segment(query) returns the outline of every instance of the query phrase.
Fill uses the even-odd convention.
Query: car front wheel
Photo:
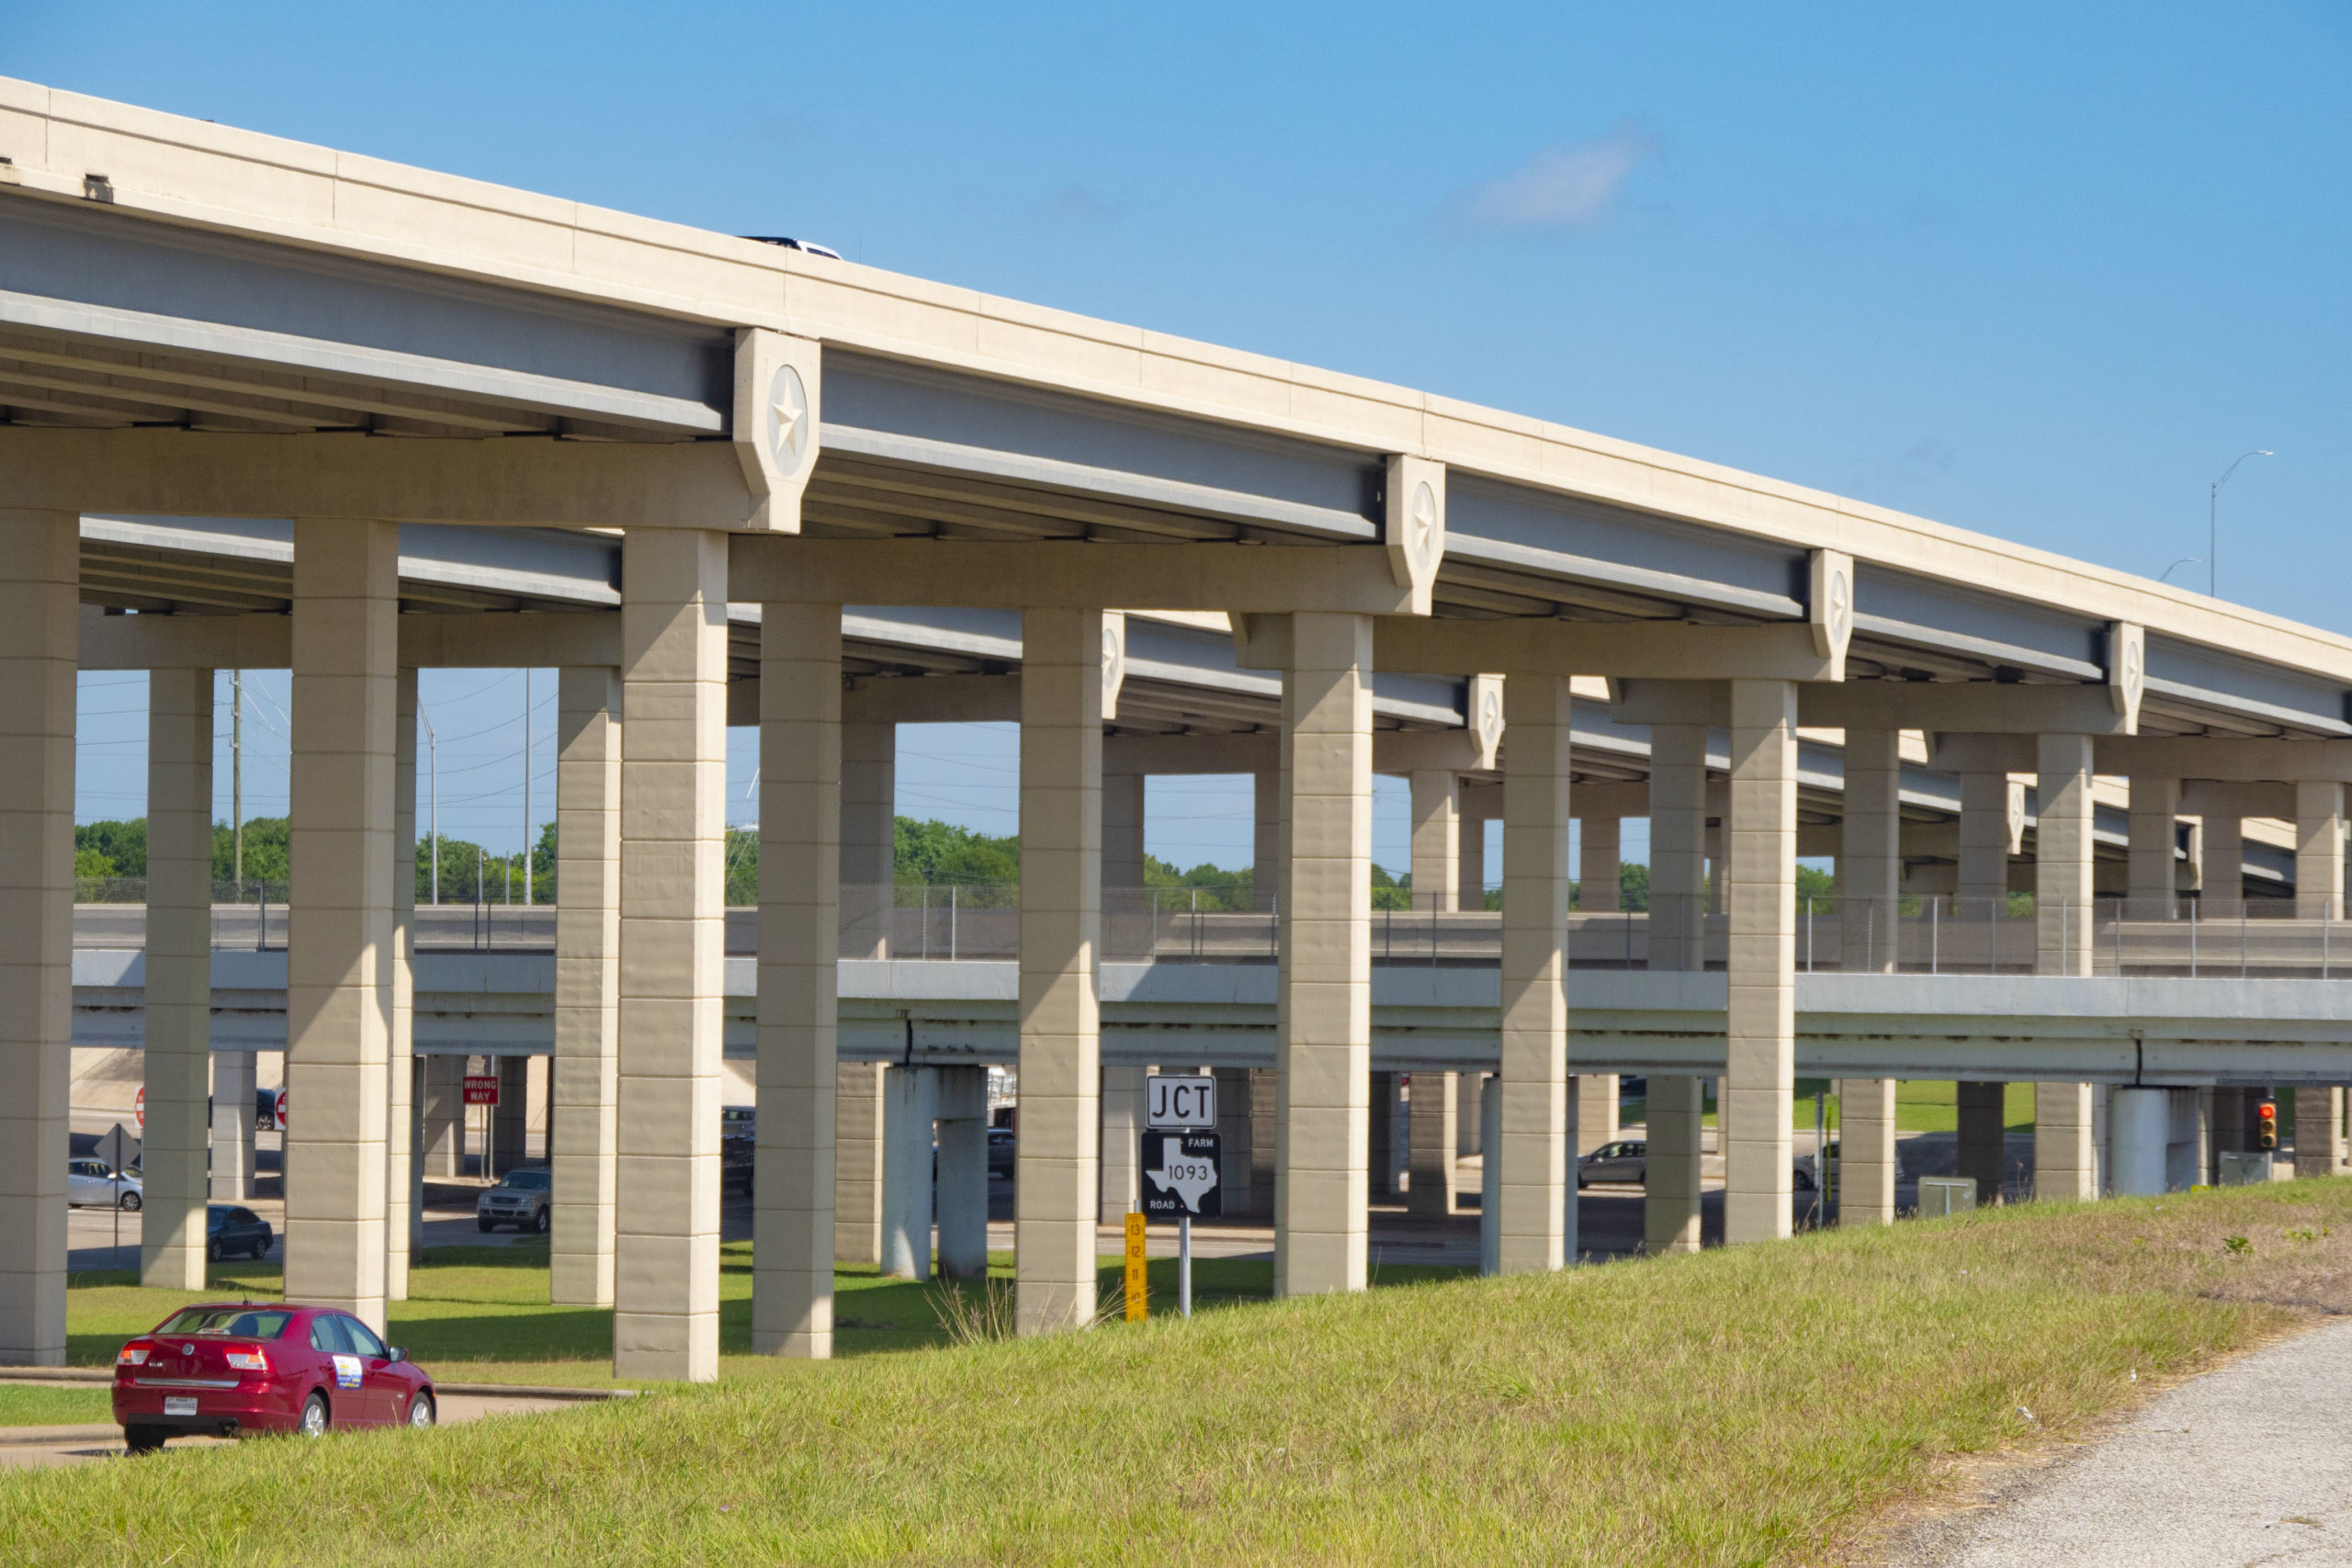
[[[482,1233],[491,1233],[494,1228],[493,1222],[485,1218],[478,1218],[478,1230]]]
[[[410,1427],[418,1429],[430,1428],[435,1424],[436,1415],[435,1401],[429,1393],[420,1392],[413,1399],[409,1409],[407,1424]]]
[[[545,1235],[549,1231],[551,1223],[550,1213],[547,1208],[541,1208],[537,1214],[534,1227],[537,1234]]]
[[[321,1438],[327,1434],[330,1425],[330,1415],[327,1402],[324,1393],[314,1392],[304,1402],[298,1427],[299,1435],[307,1438]]]
[[[142,1200],[140,1194],[135,1192],[124,1192],[119,1201],[121,1209],[126,1212],[139,1212],[142,1207]]]

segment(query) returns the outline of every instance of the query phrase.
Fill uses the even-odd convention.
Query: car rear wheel
[[[409,1409],[407,1424],[411,1428],[429,1428],[435,1425],[436,1417],[435,1403],[430,1393],[421,1392],[413,1399]]]
[[[221,1244],[218,1238],[208,1238],[206,1250],[208,1261],[216,1263],[221,1260],[222,1255]]]
[[[159,1451],[164,1447],[165,1438],[164,1428],[144,1425],[129,1425],[124,1427],[125,1447],[128,1453],[134,1455]]]
[[[320,1438],[327,1434],[330,1427],[330,1412],[324,1393],[314,1392],[306,1399],[301,1411],[298,1427],[298,1434],[306,1438]]]
[[[121,1195],[119,1201],[121,1209],[126,1212],[139,1212],[142,1207],[142,1199],[138,1192],[126,1192]]]

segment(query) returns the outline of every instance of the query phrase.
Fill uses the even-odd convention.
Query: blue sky
[[[2209,484],[2241,452],[2262,446],[2222,496],[2221,591],[2267,610],[2352,632],[2345,521],[2352,467],[2346,254],[2352,245],[2352,12],[2339,5],[1838,6],[1103,7],[447,6],[35,6],[10,0],[6,72],[41,82],[722,230],[815,236],[864,262],[1462,396],[1811,484],[2143,573],[2203,583]],[[901,807],[1001,829],[1012,818],[1006,736],[910,731]],[[1183,862],[1243,853],[1248,809],[1155,787],[1154,852]],[[472,698],[445,734],[506,723],[505,753],[519,751],[520,679]],[[463,830],[494,843],[520,835],[519,795]],[[1402,859],[1402,805],[1385,802],[1374,852]]]

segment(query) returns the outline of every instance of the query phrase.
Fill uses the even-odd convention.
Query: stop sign
[[[138,1124],[143,1132],[144,1117],[144,1088],[142,1084],[137,1090],[134,1102],[134,1113]]]

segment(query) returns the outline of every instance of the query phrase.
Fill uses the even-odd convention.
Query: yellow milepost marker
[[[1141,1321],[1147,1316],[1148,1280],[1146,1258],[1147,1218],[1141,1212],[1131,1212],[1125,1216],[1125,1316],[1127,1321]]]

